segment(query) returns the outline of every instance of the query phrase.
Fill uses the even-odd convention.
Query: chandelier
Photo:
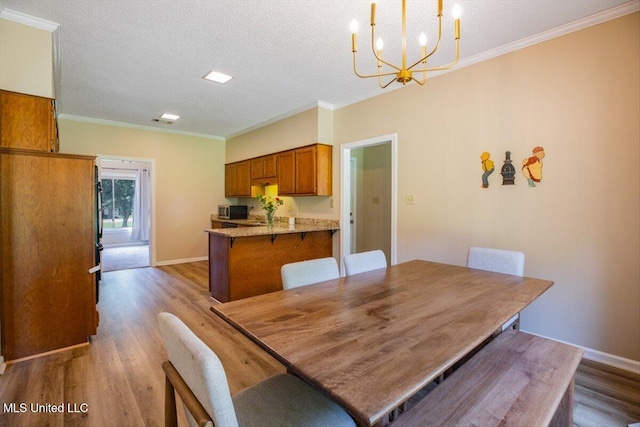
[[[441,40],[442,30],[443,0],[437,0],[438,34],[437,40],[432,50],[427,54],[427,38],[424,32],[420,34],[419,41],[421,48],[420,60],[407,67],[406,34],[406,0],[402,0],[402,43],[401,66],[397,66],[382,58],[383,43],[381,38],[375,40],[376,10],[376,3],[371,3],[371,46],[373,54],[377,61],[377,74],[360,74],[356,68],[357,45],[357,36],[358,24],[354,19],[351,24],[353,61],[354,72],[358,77],[365,78],[377,77],[380,88],[385,88],[395,81],[404,85],[413,80],[420,85],[425,85],[427,72],[450,69],[457,64],[459,56],[460,22],[460,7],[456,4],[453,9],[454,25],[454,33],[456,48],[454,61],[449,65],[427,68],[427,59],[437,51]],[[393,76],[391,80],[383,84],[382,77]],[[383,72],[383,64],[389,67],[394,71]],[[416,73],[421,74],[421,78],[414,77]]]

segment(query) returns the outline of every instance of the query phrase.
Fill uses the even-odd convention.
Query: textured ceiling
[[[359,72],[374,72],[375,65],[368,50],[370,1],[366,0],[34,0],[0,0],[0,8],[58,23],[61,57],[61,83],[58,90],[58,113],[222,137],[226,137],[321,102],[338,107],[382,93],[374,79],[359,79],[352,72],[350,20],[359,20]],[[639,0],[457,0],[462,7],[461,63],[505,46],[626,3],[634,5],[636,10]],[[377,30],[385,41],[385,57],[397,63],[400,37],[400,0],[377,0]],[[423,30],[432,41],[436,38],[435,0],[408,0],[408,49],[418,54],[417,37]],[[454,1],[446,0],[442,47],[430,62],[431,66],[449,63],[453,55],[451,9]],[[212,69],[230,74],[235,78],[224,86],[204,80],[202,76]],[[177,113],[182,117],[172,125],[151,122],[163,112]]]

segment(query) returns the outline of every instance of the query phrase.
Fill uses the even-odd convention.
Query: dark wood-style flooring
[[[88,345],[9,365],[0,379],[0,426],[163,426],[164,374],[161,367],[166,355],[156,323],[156,314],[165,311],[176,314],[208,345],[218,354],[225,368],[232,394],[284,370],[283,366],[210,312],[210,302],[207,290],[208,270],[206,261],[172,266],[115,271],[103,274],[99,306],[101,321],[97,334]],[[583,360],[576,377],[575,410],[575,426],[621,426],[640,421],[640,376]],[[53,412],[53,407],[63,404],[64,413]],[[186,419],[180,409],[179,425],[186,425]],[[15,403],[16,413],[7,412],[10,403]],[[26,412],[20,412],[21,404],[26,404]]]

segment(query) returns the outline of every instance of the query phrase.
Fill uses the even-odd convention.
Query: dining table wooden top
[[[497,273],[420,260],[415,260],[380,269],[316,284],[211,306],[213,311],[283,363],[289,371],[322,390],[351,414],[360,425],[375,425],[488,338],[505,322],[522,310],[553,285],[552,281]]]

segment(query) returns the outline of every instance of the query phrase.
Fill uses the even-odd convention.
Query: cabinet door
[[[57,140],[53,102],[51,99],[4,91],[0,91],[0,147],[28,149],[48,152],[57,151]]]
[[[237,164],[229,164],[225,166],[225,197],[234,197],[236,194],[236,186]]]
[[[263,172],[263,168],[264,162],[262,156],[261,158],[257,158],[253,159],[250,160],[251,178],[252,179],[258,179],[263,178],[264,174]]]
[[[317,163],[316,159],[317,151],[316,147],[312,146],[295,150],[295,157],[296,169],[295,192],[300,195],[309,194],[315,194],[317,187],[316,183],[317,175]]]
[[[251,165],[250,161],[245,161],[237,164],[236,175],[236,196],[241,197],[251,197]]]
[[[95,264],[94,195],[94,160],[86,157],[40,154],[10,154],[5,151],[0,153],[0,191],[2,252],[0,268],[3,356],[11,360],[86,342],[89,336],[96,333],[96,310],[95,277],[87,271]]]
[[[277,154],[277,165],[278,187],[278,195],[291,195],[295,194],[295,180],[296,176],[295,157],[295,150],[291,150]]]
[[[276,155],[263,156],[263,177],[266,178],[277,177],[277,159]]]

